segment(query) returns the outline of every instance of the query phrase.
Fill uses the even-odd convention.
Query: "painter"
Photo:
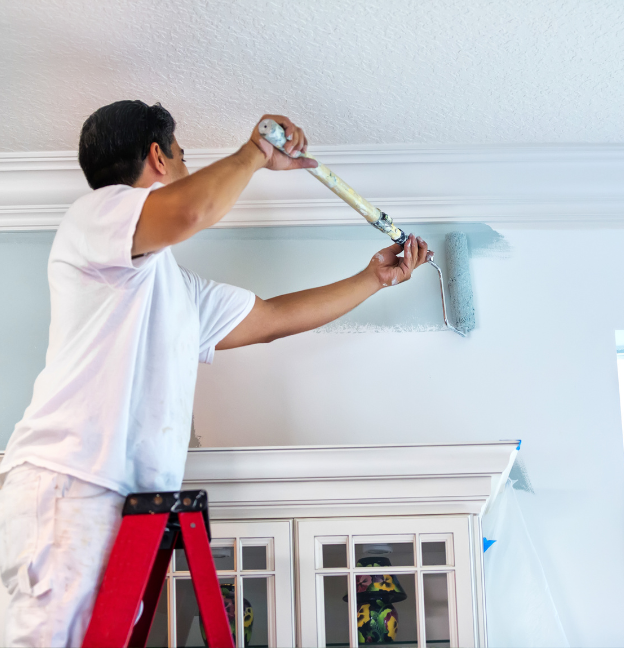
[[[51,325],[45,367],[36,380],[32,400],[12,434],[0,470],[4,484],[0,492],[0,571],[10,595],[6,632],[6,646],[78,646],[82,643],[108,557],[119,526],[125,496],[132,492],[175,491],[181,487],[191,428],[193,398],[198,362],[211,364],[217,351],[268,342],[323,326],[348,312],[380,290],[407,281],[415,269],[427,261],[427,243],[413,235],[378,252],[360,273],[336,283],[262,300],[249,291],[201,277],[177,264],[170,247],[217,223],[230,210],[256,171],[265,168],[281,172],[316,167],[316,161],[304,157],[308,143],[303,130],[283,115],[263,115],[282,126],[288,139],[283,153],[266,141],[255,127],[249,140],[235,153],[189,175],[182,150],[175,138],[175,120],[164,107],[136,101],[119,101],[96,110],[85,122],[80,135],[79,160],[92,192],[78,199],[65,214],[53,243],[48,268],[51,303]]]

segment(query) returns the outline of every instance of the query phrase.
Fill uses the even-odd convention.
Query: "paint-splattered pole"
[[[305,169],[359,213],[376,228],[385,233],[396,243],[403,245],[408,237],[403,231],[395,226],[391,217],[375,207],[339,177],[334,174],[329,168],[319,162],[317,167]],[[276,121],[269,119],[265,119],[259,125],[259,132],[268,142],[286,154],[283,148],[287,141],[283,128]],[[312,155],[297,152],[296,157],[304,157],[310,159],[315,159]]]

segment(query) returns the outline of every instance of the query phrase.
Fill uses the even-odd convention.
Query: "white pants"
[[[10,596],[7,612],[3,647],[80,647],[87,628],[97,593],[121,520],[121,511],[125,498],[118,493],[67,475],[25,464],[9,471],[0,492],[0,576]]]

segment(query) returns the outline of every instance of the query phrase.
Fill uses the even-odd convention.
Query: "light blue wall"
[[[357,273],[366,266],[373,254],[390,243],[389,239],[367,225],[342,227],[264,228],[207,230],[175,248],[174,252],[179,262],[205,277],[246,287],[263,298],[333,282]],[[49,292],[47,282],[47,261],[55,232],[0,232],[0,297],[4,312],[0,322],[0,449],[4,448],[13,429],[30,401],[34,380],[44,365],[50,314]],[[416,275],[410,283],[381,293],[340,320],[338,325],[351,329],[366,326],[385,328],[429,329],[442,327],[441,303],[435,271],[430,267]],[[486,225],[468,225],[461,228],[468,233],[473,255],[505,254],[504,240]],[[444,235],[452,226],[422,226],[418,230],[436,251],[436,260],[444,267]]]
[[[44,365],[47,346],[50,315],[50,303],[47,279],[47,261],[55,232],[2,232],[0,236],[0,302],[2,306],[0,321],[0,448],[4,448],[16,422],[20,419],[31,398],[34,380]]]
[[[203,276],[245,287],[264,298],[334,282],[356,274],[364,268],[377,251],[391,244],[389,239],[370,226],[358,226],[227,229],[207,230],[173,248],[179,263]],[[438,329],[443,326],[441,301],[437,274],[432,267],[428,266],[415,274],[410,282],[379,293],[333,324],[326,327],[326,331],[345,330],[423,330]],[[444,236],[447,232],[459,229],[466,232],[472,256],[492,255],[505,257],[509,252],[504,238],[487,226],[478,224],[456,225],[420,225],[415,232],[427,240],[438,264],[445,268]]]

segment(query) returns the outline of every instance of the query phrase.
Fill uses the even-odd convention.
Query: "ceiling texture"
[[[624,0],[229,0],[2,0],[0,14],[0,151],[76,150],[81,123],[97,107],[120,99],[139,98],[150,103],[160,101],[177,118],[179,143],[188,149],[240,146],[263,113],[284,113],[306,129],[311,145],[395,144],[615,143],[624,141]]]

